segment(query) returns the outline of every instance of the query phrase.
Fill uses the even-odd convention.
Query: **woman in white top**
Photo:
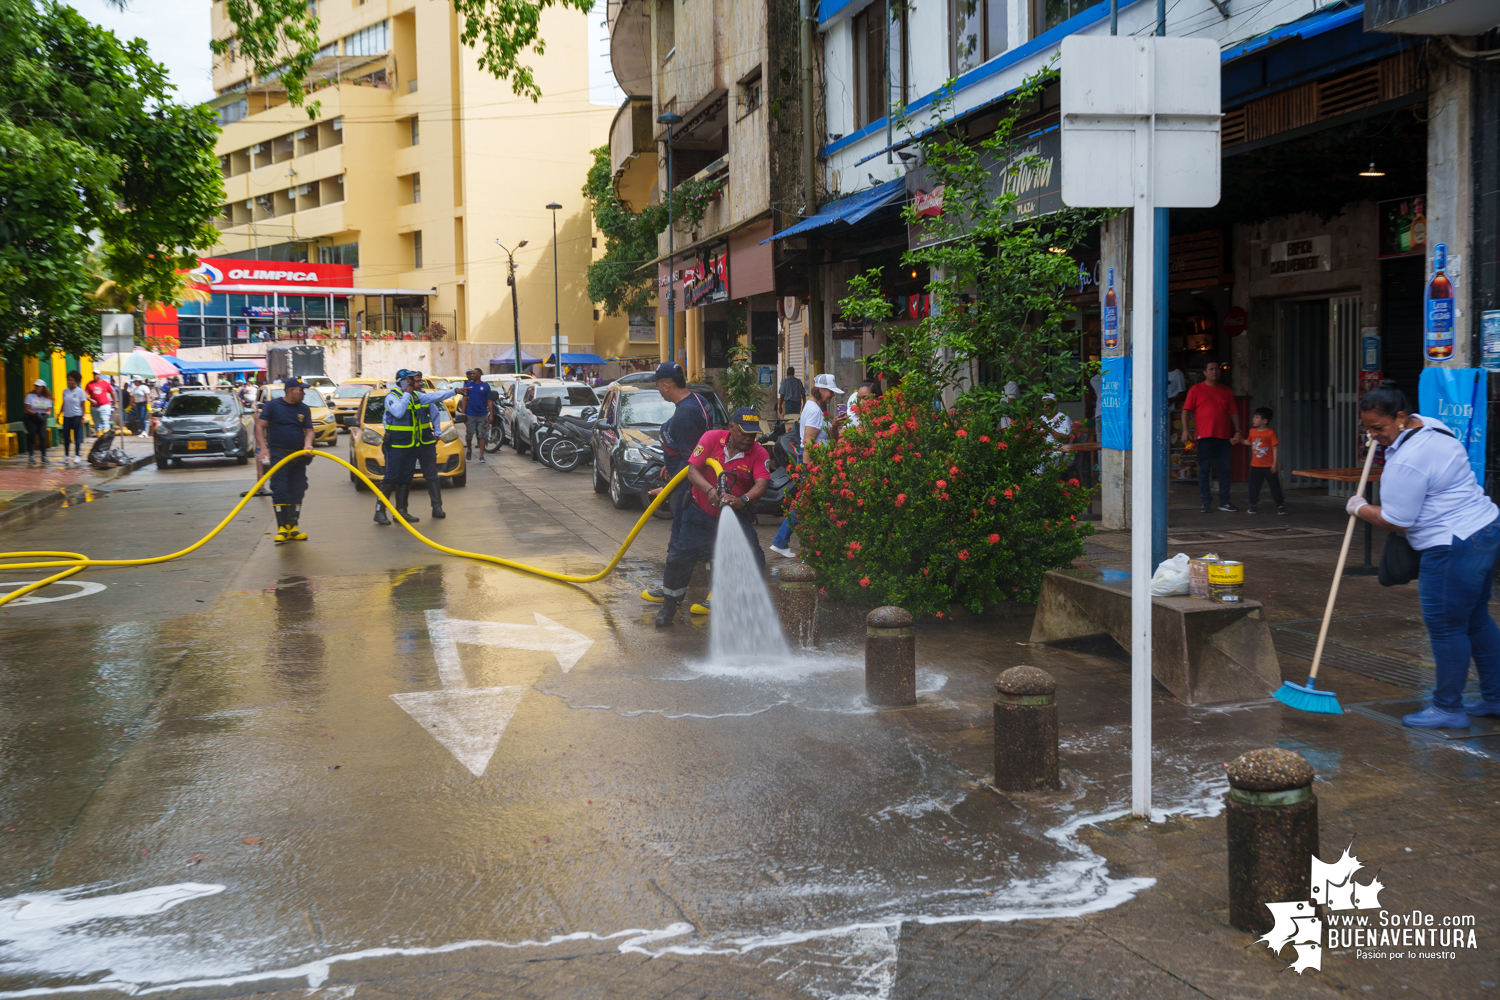
[[[1488,610],[1500,541],[1500,509],[1483,493],[1470,466],[1467,450],[1441,421],[1412,413],[1404,394],[1389,380],[1360,400],[1363,426],[1387,449],[1381,480],[1382,505],[1371,505],[1358,495],[1350,498],[1345,508],[1353,515],[1391,532],[1401,532],[1420,557],[1419,591],[1422,609],[1436,663],[1436,680],[1431,707],[1403,718],[1406,725],[1423,728],[1470,728],[1469,716],[1500,715],[1500,631]],[[1472,659],[1480,675],[1481,699],[1466,703],[1461,699]]]
[[[81,386],[81,372],[71,371],[66,374],[66,387],[61,395],[61,412],[62,436],[64,451],[64,464],[82,464],[83,460],[82,454],[84,406],[88,396]],[[73,454],[70,462],[69,453],[70,438],[72,443]]]
[[[35,452],[39,447],[41,464],[48,464],[46,452],[50,434],[47,422],[53,412],[54,401],[45,381],[38,379],[33,382],[32,390],[24,397],[23,424],[27,436],[28,458],[29,464],[36,464]]]

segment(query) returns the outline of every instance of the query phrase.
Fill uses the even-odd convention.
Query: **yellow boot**
[[[293,505],[285,504],[275,504],[274,510],[278,526],[273,542],[278,545],[287,543],[293,540],[290,532],[294,529],[289,523],[291,519],[290,511]]]
[[[691,614],[707,615],[711,613],[712,592],[710,591],[708,595],[703,602],[692,604],[689,609]]]
[[[304,541],[308,539],[308,535],[300,529],[298,523],[300,516],[300,504],[289,505],[287,524],[284,529],[288,541]]]

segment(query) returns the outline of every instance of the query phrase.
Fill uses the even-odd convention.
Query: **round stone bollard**
[[[808,649],[817,643],[817,620],[818,589],[815,570],[804,564],[794,564],[782,568],[778,578],[779,588],[778,611],[781,628],[788,642],[793,645]]]
[[[882,706],[912,705],[916,703],[915,662],[915,640],[912,615],[900,607],[887,606],[874,609],[867,617],[867,635],[865,651],[865,683],[867,696],[871,703]]]
[[[1290,751],[1271,748],[1245,752],[1229,764],[1228,775],[1231,788],[1227,796],[1229,922],[1234,928],[1255,933],[1269,932],[1276,922],[1266,903],[1310,900],[1310,859],[1318,853],[1317,799],[1310,790],[1315,771],[1303,757]]]
[[[1007,791],[1028,791],[1060,788],[1058,757],[1058,726],[1055,699],[1056,681],[1050,674],[1034,666],[1022,665],[1005,670],[995,681],[994,727],[995,787]]]

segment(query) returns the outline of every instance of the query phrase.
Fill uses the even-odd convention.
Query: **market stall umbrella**
[[[515,347],[509,347],[498,356],[490,359],[489,364],[493,366],[514,365]],[[522,349],[521,356],[521,362],[523,366],[527,366],[540,363],[541,359]]]
[[[108,354],[100,361],[94,365],[94,370],[105,374],[147,377],[172,377],[179,374],[178,369],[161,356],[138,348],[128,354]]]

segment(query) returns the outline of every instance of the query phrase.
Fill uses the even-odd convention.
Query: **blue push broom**
[[[1340,715],[1343,711],[1334,692],[1316,689],[1316,680],[1334,607],[1358,517],[1350,515],[1322,621],[1309,676],[1305,685],[1298,685],[1288,681],[1272,693],[1273,697],[1289,707],[1310,713]],[[1369,479],[1376,451],[1376,442],[1371,438],[1357,493],[1363,497]]]

